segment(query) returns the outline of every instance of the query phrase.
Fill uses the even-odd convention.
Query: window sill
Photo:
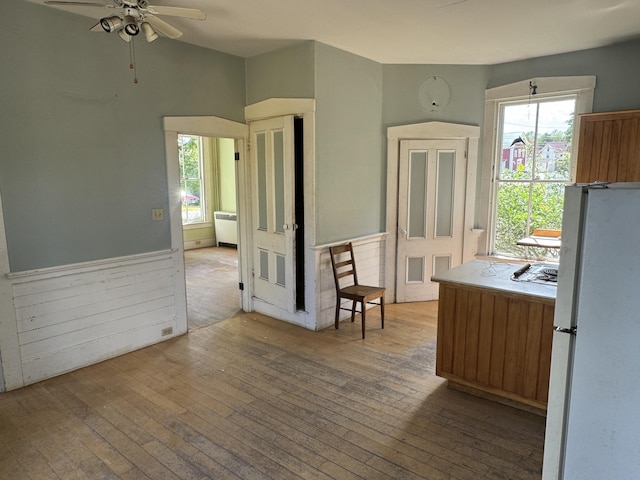
[[[183,230],[190,230],[208,228],[212,228],[214,223],[210,222],[201,222],[199,223],[195,223],[183,224],[182,226]]]
[[[492,262],[513,263],[558,263],[558,259],[546,259],[530,257],[531,258],[521,257],[512,257],[501,255],[476,254],[475,259]]]

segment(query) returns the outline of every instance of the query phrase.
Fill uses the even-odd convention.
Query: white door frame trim
[[[1,196],[0,197],[0,319],[0,364],[0,392],[17,388],[23,386],[22,363],[18,337],[16,312],[14,306],[12,284],[9,278],[10,270],[5,227]]]
[[[388,234],[385,255],[385,286],[387,290],[387,301],[391,303],[395,302],[397,277],[396,261],[398,213],[398,183],[400,144],[401,140],[465,139],[467,143],[467,161],[465,207],[464,216],[463,263],[471,260],[475,253],[475,242],[477,237],[472,234],[475,220],[475,204],[479,138],[480,134],[480,127],[476,126],[439,122],[426,122],[417,124],[396,126],[387,128],[387,187],[386,210],[386,230]]]
[[[180,257],[184,263],[184,251],[179,180],[179,164],[177,142],[179,133],[219,138],[233,138],[236,142],[236,150],[240,155],[240,161],[236,162],[237,199],[243,198],[243,202],[237,202],[239,229],[238,253],[240,277],[245,285],[250,285],[250,266],[246,259],[247,232],[249,231],[247,220],[250,214],[248,191],[248,187],[245,180],[247,176],[246,166],[248,138],[248,125],[213,116],[198,116],[196,117],[163,117],[163,124],[165,135],[165,145],[167,173],[167,184],[169,196],[169,216],[171,236],[171,248],[180,251]],[[184,292],[176,292],[176,311],[179,316],[185,315],[184,321],[186,322],[186,279],[183,283]],[[246,288],[241,293],[242,310],[251,311],[251,290]]]

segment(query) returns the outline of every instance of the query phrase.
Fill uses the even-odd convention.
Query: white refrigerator
[[[606,185],[566,186],[552,351],[552,356],[543,466],[543,480],[613,480],[640,479],[640,183],[620,183]]]

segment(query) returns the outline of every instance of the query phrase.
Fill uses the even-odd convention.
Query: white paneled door
[[[253,211],[253,263],[254,297],[259,301],[255,304],[257,310],[261,310],[259,300],[269,304],[268,312],[273,314],[272,306],[284,312],[294,312],[295,298],[294,263],[294,242],[296,226],[294,222],[294,151],[293,116],[285,116],[250,123]]]
[[[438,285],[430,281],[430,277],[462,263],[466,172],[466,140],[451,139],[447,140],[405,140],[400,142],[398,206],[397,276],[396,297],[397,303],[434,300],[438,298]]]

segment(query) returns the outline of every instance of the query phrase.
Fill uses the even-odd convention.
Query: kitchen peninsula
[[[521,268],[521,264],[475,260],[431,277],[439,286],[436,374],[447,379],[450,387],[459,389],[544,415],[547,402],[556,287],[552,284],[512,280],[512,274]]]

